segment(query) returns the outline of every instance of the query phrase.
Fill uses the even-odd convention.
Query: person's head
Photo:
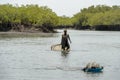
[[[64,32],[65,36],[67,34],[67,30],[65,28]]]

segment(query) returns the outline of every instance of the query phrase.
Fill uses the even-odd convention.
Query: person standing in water
[[[68,40],[69,40],[71,44],[71,40],[69,34],[67,34],[67,30],[65,28],[64,33],[65,34],[62,34],[61,44],[62,46],[62,50],[66,50],[70,49],[70,46]]]

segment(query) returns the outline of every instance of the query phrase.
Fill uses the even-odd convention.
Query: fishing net
[[[56,44],[51,46],[51,50],[56,51],[61,51],[61,44]]]

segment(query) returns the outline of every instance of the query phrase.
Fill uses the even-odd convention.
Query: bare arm
[[[72,42],[69,35],[68,34],[68,38],[70,42],[71,44]]]

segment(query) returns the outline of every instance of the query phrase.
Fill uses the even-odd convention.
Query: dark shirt
[[[61,42],[62,48],[68,47],[69,49],[69,42],[68,41],[69,37],[68,33],[67,35],[64,35],[63,33]]]

